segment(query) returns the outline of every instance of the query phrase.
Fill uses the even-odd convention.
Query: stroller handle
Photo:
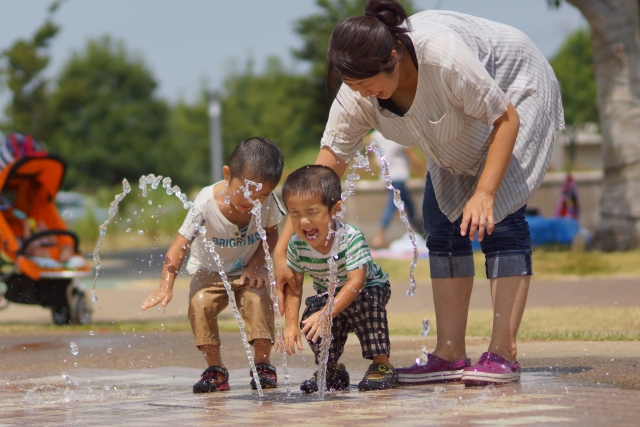
[[[74,249],[76,253],[79,253],[79,239],[76,233],[66,230],[60,230],[53,229],[49,230],[45,230],[34,234],[26,240],[23,243],[21,247],[17,253],[17,255],[24,255],[25,250],[27,249],[32,242],[41,238],[54,235],[63,235],[71,237],[74,241]]]

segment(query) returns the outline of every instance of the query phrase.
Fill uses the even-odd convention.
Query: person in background
[[[394,189],[400,190],[400,196],[410,223],[414,230],[420,234],[423,234],[423,228],[417,219],[415,205],[409,192],[406,186],[406,182],[409,178],[411,169],[416,169],[421,171],[421,173],[426,174],[425,162],[418,157],[413,151],[412,147],[403,146],[385,138],[379,131],[374,130],[364,139],[364,145],[368,145],[372,140],[384,150],[385,158],[389,164],[388,169]],[[384,211],[380,221],[380,227],[377,232],[371,243],[371,247],[376,248],[387,248],[388,244],[385,239],[385,232],[397,209],[394,203],[394,192],[389,189],[389,197]],[[385,179],[381,170],[380,179]],[[375,156],[376,159],[379,163],[379,158]]]

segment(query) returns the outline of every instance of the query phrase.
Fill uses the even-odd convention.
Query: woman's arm
[[[288,267],[286,261],[287,245],[294,233],[290,218],[287,218],[284,225],[279,239],[274,251],[274,260],[277,292],[281,315],[284,315],[284,289],[287,284],[295,294],[299,294],[301,289],[296,282],[293,270]],[[324,165],[334,170],[339,177],[343,176],[348,166],[349,162],[340,160],[327,146],[320,149],[315,164],[319,164]]]
[[[475,193],[464,207],[461,225],[461,235],[465,236],[470,224],[469,239],[473,240],[478,231],[478,240],[482,241],[484,237],[485,227],[489,235],[493,232],[494,226],[493,208],[495,197],[509,166],[518,133],[520,123],[518,113],[513,104],[509,103],[507,110],[502,116],[495,120],[493,130],[491,134],[487,157],[484,169],[480,177]]]

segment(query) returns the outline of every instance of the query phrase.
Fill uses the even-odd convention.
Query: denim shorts
[[[472,244],[468,237],[460,235],[460,228],[462,216],[452,223],[439,208],[430,175],[427,173],[423,203],[423,214],[425,235],[429,252],[431,278],[447,278],[475,276],[473,257]],[[485,234],[484,239],[480,243],[482,251],[485,255],[486,277],[490,279],[501,277],[532,275],[531,242],[528,223],[525,218],[525,205],[496,224],[491,235]]]

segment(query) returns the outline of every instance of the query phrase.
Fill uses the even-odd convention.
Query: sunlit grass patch
[[[559,279],[573,277],[595,278],[608,277],[640,277],[640,251],[620,252],[588,252],[564,250],[555,248],[538,248],[533,251],[533,263],[534,279]],[[404,260],[375,258],[375,260],[385,272],[389,273],[391,281],[407,281],[412,260]],[[428,281],[430,276],[429,260],[419,260],[415,272],[415,278],[419,281]],[[483,253],[476,251],[474,255],[476,278],[485,278],[485,259]]]
[[[64,333],[85,332],[94,331],[94,333],[107,332],[123,332],[127,333],[150,332],[192,332],[187,318],[183,319],[179,319],[136,321],[110,322],[97,322],[87,325],[60,325],[36,323],[10,322],[0,324],[0,335],[7,335],[21,333],[29,334],[30,333]],[[219,330],[227,332],[233,332],[238,331],[238,327],[234,317],[225,315],[219,318]]]
[[[518,336],[518,340],[549,340],[570,341],[574,340],[603,341],[640,341],[640,309],[624,307],[626,308],[532,308],[525,311]],[[418,336],[422,330],[421,323],[424,318],[431,319],[431,329],[430,336],[435,336],[437,329],[434,312],[427,311],[423,313],[388,314],[391,334]],[[491,337],[493,314],[491,310],[470,310],[467,327],[467,337]]]

